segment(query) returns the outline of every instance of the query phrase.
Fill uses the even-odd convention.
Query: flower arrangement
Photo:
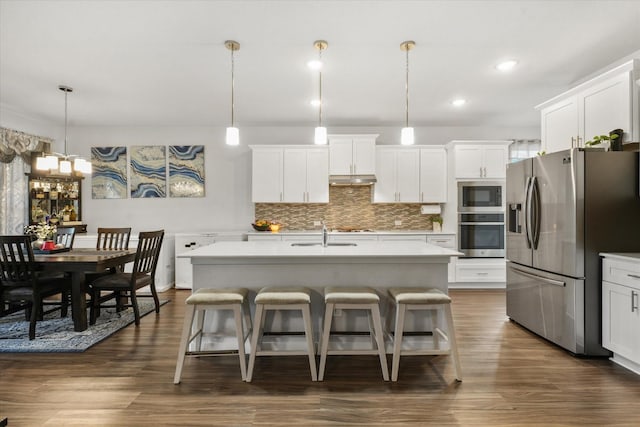
[[[57,229],[56,225],[50,225],[46,223],[39,223],[35,225],[24,226],[24,234],[37,237],[37,239],[44,240],[53,239]]]

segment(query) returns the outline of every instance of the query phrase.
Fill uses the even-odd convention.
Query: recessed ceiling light
[[[310,105],[316,107],[320,106],[321,105],[321,101],[317,99],[314,99],[310,101]]]
[[[453,106],[459,107],[464,106],[467,102],[467,100],[465,99],[456,99],[451,102]]]
[[[497,69],[504,72],[511,71],[518,63],[518,61],[514,60],[508,60],[500,63],[496,65],[496,69]]]
[[[307,61],[307,66],[312,70],[319,70],[321,67],[322,69],[322,62],[319,60],[312,60],[308,62]]]

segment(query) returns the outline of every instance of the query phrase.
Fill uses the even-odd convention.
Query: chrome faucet
[[[322,222],[322,245],[323,247],[327,247],[328,245],[328,230],[325,222],[323,220]]]

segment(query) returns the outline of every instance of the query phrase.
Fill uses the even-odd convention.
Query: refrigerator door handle
[[[530,192],[532,204],[531,210],[532,214],[532,233],[531,244],[534,250],[537,250],[540,236],[541,211],[540,192],[537,177],[533,176],[531,180],[531,188]]]
[[[549,284],[557,286],[566,287],[566,282],[559,281],[542,277],[522,270],[512,267],[511,266],[511,270],[521,275]]]
[[[530,197],[530,193],[531,177],[527,177],[525,185],[525,200],[524,217],[525,233],[526,239],[527,249],[531,249],[531,241],[532,243],[531,234],[531,216],[530,212],[531,208]]]

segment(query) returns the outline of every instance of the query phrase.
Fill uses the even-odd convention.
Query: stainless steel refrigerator
[[[506,184],[507,228],[506,237],[507,277],[506,301],[507,315],[520,325],[577,355],[599,356],[610,354],[601,345],[601,293],[600,252],[636,252],[640,250],[640,198],[638,188],[638,152],[608,152],[578,149],[572,149],[508,164]]]

